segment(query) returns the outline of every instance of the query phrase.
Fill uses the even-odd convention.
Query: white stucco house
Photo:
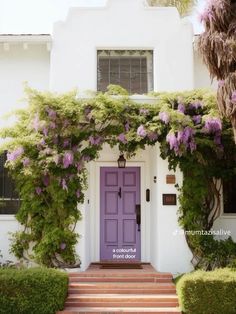
[[[55,23],[52,35],[46,34],[0,34],[0,115],[24,105],[20,100],[23,96],[23,82],[26,81],[34,88],[59,92],[65,92],[77,87],[82,94],[87,90],[104,90],[108,84],[120,84],[136,95],[132,97],[140,102],[152,101],[152,99],[142,95],[150,91],[181,91],[204,87],[215,88],[210,79],[208,72],[196,50],[194,43],[198,38],[194,35],[191,23],[186,19],[181,19],[175,7],[149,7],[144,0],[107,0],[106,6],[97,7],[79,7],[71,8],[65,21]],[[131,185],[136,192],[141,210],[141,227],[138,233],[135,250],[140,254],[139,259],[143,262],[150,262],[157,270],[178,273],[192,270],[191,260],[192,256],[178,224],[178,202],[174,205],[163,205],[163,194],[178,194],[174,182],[181,184],[182,176],[180,171],[173,173],[168,170],[168,163],[159,157],[159,149],[157,145],[139,153],[126,164],[126,172],[120,174],[117,166],[118,150],[105,146],[98,160],[89,164],[89,186],[86,196],[86,200],[82,209],[83,219],[76,227],[81,236],[77,249],[81,259],[81,269],[83,270],[92,262],[100,261],[104,253],[102,247],[101,228],[106,228],[101,207],[105,187],[104,180],[112,185],[121,185],[127,193],[127,200],[132,202],[132,193],[124,188]],[[19,227],[14,217],[15,207],[10,184],[4,177],[2,159],[0,171],[0,196],[6,198],[8,206],[0,208],[0,250],[4,260],[15,258],[9,253],[10,241],[9,232],[15,232]],[[236,241],[236,209],[229,212],[222,207],[222,214],[215,223],[214,229],[230,230],[232,237]],[[116,237],[119,232],[125,233],[125,228],[131,229],[137,227],[127,220],[123,225],[123,229],[118,231],[116,223],[107,227],[113,229],[112,237]],[[146,195],[146,190],[150,190],[150,201]],[[113,204],[112,193],[107,201]],[[1,119],[1,127],[7,122]],[[116,212],[115,204],[110,210]],[[132,238],[132,232],[126,236]]]

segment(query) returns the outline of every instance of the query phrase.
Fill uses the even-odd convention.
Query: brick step
[[[115,295],[107,294],[82,295],[69,294],[65,306],[68,307],[118,307],[122,304],[123,307],[178,307],[178,299],[176,295],[172,294],[164,294],[166,295],[161,294],[153,295],[123,294],[113,294]]]
[[[142,278],[135,276],[129,276],[125,275],[127,276],[122,276],[116,277],[108,276],[100,277],[102,276],[94,277],[83,277],[85,276],[79,277],[77,276],[73,277],[69,277],[69,283],[78,282],[125,282],[137,282],[141,283],[143,282],[162,283],[172,283],[172,278],[165,278],[153,276],[146,276]]]
[[[176,294],[176,289],[174,284],[157,283],[122,283],[69,283],[69,294]]]
[[[147,314],[151,314],[155,313],[160,314],[181,314],[181,313],[180,309],[176,308],[167,308],[169,307],[161,308],[144,308],[146,307],[140,308],[129,308],[125,307],[111,308],[106,307],[102,308],[98,308],[94,307],[95,308],[88,307],[90,308],[79,307],[81,308],[64,308],[66,309],[57,313],[58,314],[82,314],[80,313],[87,314],[85,313],[94,314],[106,314],[111,313],[115,314],[115,313],[119,314],[121,313],[125,314],[126,313]]]
[[[89,271],[85,272],[81,272],[69,273],[69,278],[77,277],[81,278],[82,277],[97,277],[95,278],[102,277],[115,277],[119,278],[127,275],[133,277],[143,278],[147,277],[164,278],[172,279],[173,277],[171,273],[167,273],[149,272],[134,272],[131,270],[126,271],[128,272],[121,271],[115,272],[111,271],[107,271],[105,272],[101,270],[99,271],[93,272]]]

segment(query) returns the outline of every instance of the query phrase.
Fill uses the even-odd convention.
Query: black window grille
[[[4,153],[0,155],[0,214],[16,214],[19,208],[20,203],[18,194],[17,193],[15,189],[15,185],[13,180],[12,179],[9,175],[8,171],[4,166],[6,159],[7,155],[8,154]]]
[[[224,209],[224,213],[229,214],[236,214],[236,175],[229,180],[223,182],[223,193]]]
[[[108,85],[111,84],[119,85],[126,89],[130,94],[143,94],[147,93],[153,89],[153,52],[149,50],[126,50],[122,51],[110,50],[99,50],[97,53],[97,87],[98,91],[106,91]]]

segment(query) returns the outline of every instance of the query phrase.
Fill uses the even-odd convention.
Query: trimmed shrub
[[[67,295],[68,279],[67,274],[57,270],[51,269],[41,268],[21,269],[21,270],[9,268],[7,269],[0,269],[0,314],[54,314],[59,310],[63,309],[65,300]]]
[[[184,313],[189,314],[236,314],[236,271],[226,268],[224,269],[219,269],[208,272],[199,270],[195,272],[184,275],[177,283],[177,289],[182,309]]]

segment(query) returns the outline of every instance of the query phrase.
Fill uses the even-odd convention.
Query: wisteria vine
[[[21,200],[20,210],[17,214],[18,221],[24,226],[24,230],[16,233],[13,238],[12,251],[19,258],[33,259],[38,263],[53,267],[62,267],[75,265],[79,263],[79,258],[76,254],[75,246],[79,236],[74,230],[76,223],[82,218],[78,205],[84,203],[84,193],[87,187],[87,163],[98,158],[104,143],[108,143],[111,147],[118,145],[121,152],[125,153],[128,159],[140,149],[144,149],[148,145],[160,144],[162,158],[168,158],[171,169],[191,159],[193,163],[206,164],[206,159],[221,161],[223,169],[225,155],[224,138],[227,133],[227,139],[232,138],[232,131],[227,123],[222,121],[217,110],[215,96],[211,93],[199,91],[173,94],[169,93],[156,94],[156,104],[137,104],[126,96],[114,97],[109,93],[100,93],[89,99],[78,99],[75,93],[60,95],[39,92],[28,88],[27,92],[29,105],[27,109],[18,111],[17,115],[18,119],[14,126],[1,131],[1,136],[9,139],[2,149],[8,151],[6,165],[9,169],[16,183]],[[210,152],[211,156],[205,156],[206,151]]]

